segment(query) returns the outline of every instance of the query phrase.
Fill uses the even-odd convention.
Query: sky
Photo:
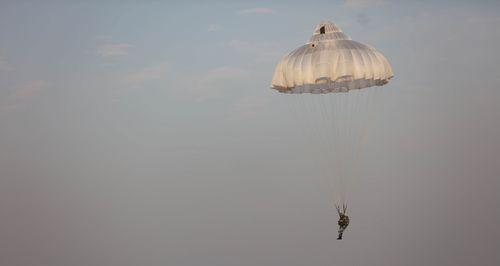
[[[500,194],[500,106],[500,52],[500,4],[490,1],[404,1],[376,0],[318,1],[55,1],[2,1],[0,10],[0,265],[46,266],[219,265],[440,265],[499,265],[500,229]],[[284,105],[282,95],[269,89],[274,68],[282,56],[308,41],[317,22],[330,19],[355,40],[378,48],[388,59],[396,73],[380,100],[366,143],[360,171],[350,198],[351,223],[343,241],[336,241],[336,215],[320,180],[318,170],[310,160],[306,141],[297,134],[297,126]]]

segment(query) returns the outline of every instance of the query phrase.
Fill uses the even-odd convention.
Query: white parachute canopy
[[[276,68],[272,81],[272,88],[285,93],[320,93],[339,92],[386,84],[393,75],[392,69],[386,58],[376,49],[352,40],[330,21],[325,21],[318,24],[309,42],[293,51],[283,58]]]
[[[357,173],[356,169],[359,163],[364,140],[367,134],[367,126],[374,116],[373,107],[382,93],[382,85],[387,84],[389,79],[393,77],[393,71],[387,59],[376,49],[352,40],[330,21],[323,21],[317,25],[309,42],[293,51],[284,57],[276,67],[272,81],[271,88],[283,93],[286,104],[291,110],[289,114],[295,117],[299,127],[303,130],[313,150],[310,158],[318,165],[318,173],[324,177],[328,185],[332,203],[340,205],[346,203],[348,188],[353,179],[357,179]]]

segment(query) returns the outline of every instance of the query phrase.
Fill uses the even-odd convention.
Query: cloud
[[[263,97],[251,96],[248,96],[237,99],[232,105],[232,110],[230,113],[230,119],[242,119],[251,118],[257,116],[261,111],[267,107],[270,101],[269,98]]]
[[[5,72],[13,70],[13,67],[4,57],[0,56],[0,72]]]
[[[261,7],[257,7],[259,8],[246,9],[238,11],[238,14],[244,15],[249,14],[269,14],[274,13],[274,10],[270,8]]]
[[[128,52],[129,48],[133,47],[132,45],[124,43],[120,43],[116,44],[105,44],[98,47],[97,52],[100,56],[105,58],[112,57],[123,56],[128,54]]]
[[[124,76],[123,76],[121,80],[129,84],[134,84],[143,83],[148,81],[160,79],[166,76],[169,66],[167,63],[162,63],[157,65],[146,67],[142,69],[132,72],[129,73]]]
[[[346,0],[344,4],[346,7],[359,8],[365,8],[371,6],[383,4],[387,1],[384,0]]]
[[[227,79],[236,78],[246,77],[248,73],[247,71],[242,69],[233,67],[223,66],[224,67],[220,67],[214,68],[210,70],[205,74],[203,78],[202,77],[203,82],[211,82],[223,79]]]
[[[4,100],[0,103],[0,114],[7,113],[15,110],[22,106],[23,106],[24,102],[30,98],[32,98],[39,94],[49,86],[49,82],[45,80],[32,80],[23,83],[16,87],[11,91],[9,96],[0,100]]]
[[[249,42],[236,39],[232,39],[234,40],[229,41],[228,46],[238,51],[246,51],[253,50],[255,46],[254,46],[250,43]]]
[[[192,96],[194,96],[198,101],[202,101],[210,99],[214,99],[220,97],[224,91],[228,88],[236,87],[247,81],[250,75],[248,71],[235,67],[223,66],[219,67],[213,68],[204,73],[199,75],[199,79],[196,80],[190,84],[188,84],[188,90]]]
[[[217,24],[210,24],[207,29],[208,32],[212,32],[219,31],[221,28],[221,26]]]
[[[15,90],[13,94],[13,98],[16,99],[23,99],[32,97],[38,94],[42,91],[48,87],[49,83],[45,80],[33,80],[25,83],[24,83]]]
[[[256,62],[263,62],[274,61],[281,57],[284,52],[282,47],[278,43],[274,42],[251,42],[235,39],[230,41],[227,45],[232,49],[240,53],[245,54],[250,54]]]
[[[371,19],[364,13],[360,13],[356,16],[356,20],[359,24],[363,25],[366,25],[370,23]]]

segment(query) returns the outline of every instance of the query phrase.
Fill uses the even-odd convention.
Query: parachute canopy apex
[[[318,23],[309,41],[309,43],[326,40],[350,40],[350,37],[345,34],[337,25],[330,21],[325,20]]]

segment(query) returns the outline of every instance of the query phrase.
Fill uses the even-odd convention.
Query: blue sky
[[[498,264],[499,215],[498,203],[500,131],[499,85],[500,7],[496,2],[359,0],[355,1],[253,1],[175,2],[147,1],[73,1],[1,1],[0,6],[0,196],[1,238],[0,265],[100,265],[367,265],[445,265]],[[335,216],[314,177],[318,172],[304,157],[305,141],[298,136],[279,94],[269,89],[273,71],[282,56],[308,40],[317,22],[330,19],[355,40],[377,47],[391,62],[396,76],[389,83],[371,133],[361,178],[353,202],[353,229],[347,233],[352,240],[341,245],[335,241]],[[478,205],[481,216],[473,223],[465,220]]]

